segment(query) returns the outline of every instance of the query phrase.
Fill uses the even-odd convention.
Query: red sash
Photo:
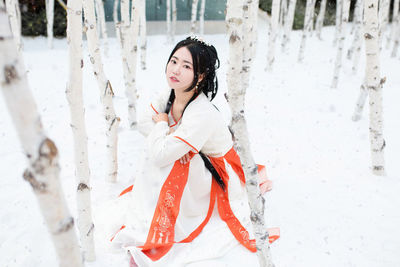
[[[226,189],[224,192],[214,179],[212,179],[209,208],[206,216],[203,222],[186,238],[178,242],[174,240],[175,223],[179,213],[181,198],[188,179],[190,162],[186,164],[181,164],[179,160],[176,161],[169,175],[163,185],[160,192],[157,204],[145,244],[141,246],[142,252],[148,256],[151,260],[156,261],[165,255],[172,247],[174,243],[188,243],[195,239],[201,232],[210,219],[213,211],[216,200],[220,218],[224,221],[238,242],[248,249],[252,252],[256,252],[255,239],[249,239],[249,233],[241,224],[234,214],[230,206],[228,195],[228,188],[229,176],[226,170],[224,160],[227,161],[243,183],[246,181],[239,157],[233,147],[222,157],[209,157],[212,164],[226,185]],[[278,237],[272,236],[269,240],[271,244]],[[132,188],[124,190],[122,194],[132,190]],[[191,159],[195,154],[190,151]]]

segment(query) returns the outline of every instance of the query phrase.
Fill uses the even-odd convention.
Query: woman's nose
[[[173,68],[172,71],[174,74],[180,74],[180,67],[177,63]]]

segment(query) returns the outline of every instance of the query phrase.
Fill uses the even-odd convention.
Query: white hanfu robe
[[[235,154],[231,135],[221,114],[202,92],[187,106],[182,117],[179,121],[175,121],[172,116],[173,104],[169,115],[169,123],[162,121],[155,124],[152,120],[152,115],[165,112],[170,92],[167,91],[156,100],[152,102],[143,118],[139,119],[138,130],[147,137],[147,146],[143,169],[137,178],[131,192],[120,197],[124,207],[124,227],[113,238],[112,243],[120,245],[131,253],[135,261],[140,267],[149,266],[258,266],[257,256],[237,240],[225,221],[221,217],[217,207],[219,203],[215,201],[211,217],[197,237],[187,243],[177,243],[189,236],[205,219],[209,210],[212,181],[211,173],[206,169],[204,162],[198,153],[199,151],[212,158],[219,158],[224,161],[226,172],[229,176],[229,181],[227,185],[230,208],[242,227],[239,233],[246,239],[253,238],[252,227],[250,220],[250,214],[245,187],[236,173],[223,157],[229,152]],[[193,152],[188,168],[187,182],[182,193],[179,209],[172,236],[166,229],[170,224],[168,219],[164,220],[156,230],[166,227],[157,238],[166,238],[168,242],[175,242],[166,254],[156,261],[151,260],[147,255],[142,252],[142,246],[146,243],[163,186],[167,183],[167,178],[176,164],[181,164],[177,160],[190,151]],[[167,193],[163,201],[174,201],[175,195]]]

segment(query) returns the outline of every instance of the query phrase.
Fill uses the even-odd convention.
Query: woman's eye
[[[184,65],[184,68],[189,69],[190,69],[192,68],[188,65]]]
[[[170,62],[174,64],[176,64],[176,60],[172,59],[171,60]]]

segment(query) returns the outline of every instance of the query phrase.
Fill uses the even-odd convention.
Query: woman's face
[[[183,92],[183,91],[191,86],[193,82],[194,77],[193,64],[192,57],[190,51],[185,47],[181,47],[174,53],[167,65],[166,76],[169,87],[175,89],[175,91]]]

